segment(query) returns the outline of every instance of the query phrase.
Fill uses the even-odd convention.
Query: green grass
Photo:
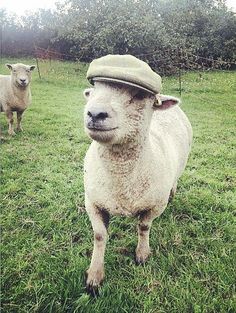
[[[134,262],[134,252],[137,242],[136,227],[137,221],[130,218],[112,217],[105,259],[106,279],[100,292],[100,298],[94,299],[86,294],[84,286],[84,272],[89,265],[93,244],[93,236],[89,220],[84,210],[83,169],[83,159],[90,142],[83,132],[83,101],[82,90],[88,85],[85,79],[86,65],[56,62],[40,62],[42,80],[34,73],[32,88],[33,104],[25,113],[23,120],[24,132],[9,139],[7,135],[7,126],[4,115],[0,116],[1,126],[5,139],[0,145],[2,229],[1,264],[2,264],[1,295],[2,312],[62,312],[137,312],[148,313],[191,312],[197,313],[226,312],[236,312],[235,282],[235,213],[236,205],[235,184],[236,180],[235,167],[235,134],[236,112],[235,107],[236,97],[232,89],[235,76],[233,72],[223,72],[205,73],[201,81],[197,73],[188,73],[183,76],[182,106],[192,122],[194,133],[194,143],[189,163],[179,183],[177,195],[160,218],[154,221],[151,233],[152,256],[146,266],[136,266]],[[178,78],[164,78],[164,93],[178,95]],[[8,73],[1,63],[0,73]],[[30,64],[34,60],[21,60]]]

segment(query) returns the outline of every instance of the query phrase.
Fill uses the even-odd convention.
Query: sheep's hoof
[[[8,131],[8,134],[11,136],[13,136],[17,134],[12,130],[13,131]]]
[[[145,250],[147,251],[143,250],[136,249],[136,256],[135,260],[137,265],[141,265],[145,263],[148,259],[151,253],[150,249]]]
[[[21,127],[19,127],[15,130],[17,130],[17,132],[23,132],[23,128]]]
[[[91,296],[95,297],[99,296],[99,288],[101,284],[104,279],[104,270],[92,270],[88,269],[86,272],[86,286],[87,294],[88,292]]]

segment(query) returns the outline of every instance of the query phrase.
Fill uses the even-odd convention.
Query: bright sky
[[[234,12],[236,12],[236,0],[227,0],[226,2],[229,7],[232,7]]]
[[[55,8],[55,4],[56,2],[60,2],[62,0],[0,0],[0,8],[4,8],[12,13],[15,13],[19,15],[23,15],[25,11],[30,10],[30,11],[34,11],[38,9],[38,8],[42,8],[46,9]],[[227,2],[228,6],[233,8],[236,13],[236,0],[227,0]]]
[[[56,0],[0,0],[0,8],[5,8],[8,12],[15,13],[18,15],[23,15],[25,11],[35,11],[39,8],[47,9],[51,9],[55,8],[55,3],[60,1]]]

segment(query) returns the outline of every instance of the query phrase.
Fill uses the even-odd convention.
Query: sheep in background
[[[108,55],[92,62],[86,76],[94,83],[94,89],[86,89],[84,93],[87,103],[85,109],[85,129],[87,133],[93,140],[86,154],[84,168],[85,198],[85,207],[91,221],[94,233],[94,246],[91,263],[87,273],[87,279],[86,283],[88,290],[94,293],[104,278],[104,256],[107,237],[107,227],[110,214],[114,215],[133,216],[139,218],[138,229],[138,244],[136,250],[136,263],[144,263],[150,254],[149,235],[152,221],[162,213],[166,207],[170,198],[175,194],[178,179],[181,175],[186,165],[192,140],[192,130],[189,120],[179,107],[179,99],[158,94],[161,88],[161,79],[146,63],[128,55]]]
[[[24,64],[19,63],[17,64],[5,64],[11,71],[11,75],[0,75],[0,111],[5,111],[9,126],[8,131],[9,135],[13,135],[15,134],[13,126],[13,112],[16,111],[17,115],[17,131],[22,131],[21,122],[23,112],[24,112],[31,103],[31,92],[30,90],[31,74],[35,67],[34,65],[29,66]]]

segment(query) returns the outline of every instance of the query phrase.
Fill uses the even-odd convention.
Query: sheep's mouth
[[[27,87],[28,84],[25,82],[23,83],[22,81],[21,83],[17,82],[18,87],[23,88]]]
[[[118,128],[119,127],[110,128],[96,127],[91,127],[87,126],[88,130],[90,131],[99,132],[99,131],[103,132],[107,132],[112,131]]]

